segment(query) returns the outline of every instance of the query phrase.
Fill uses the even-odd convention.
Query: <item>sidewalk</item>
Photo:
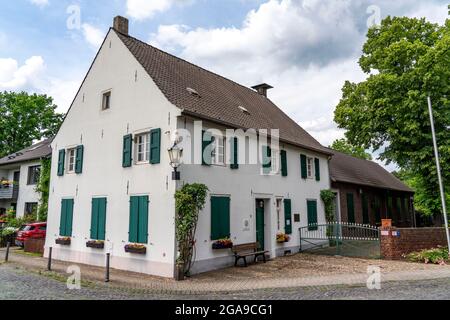
[[[270,268],[270,265],[261,264],[257,266],[251,266],[247,269],[224,269],[223,273],[225,274],[239,270],[240,276],[236,278],[221,277],[222,271],[214,272],[194,277],[182,282],[130,272],[111,269],[110,277],[111,281],[107,285],[104,281],[105,269],[86,265],[80,265],[82,281],[88,281],[94,285],[124,291],[140,291],[148,293],[167,294],[191,294],[224,293],[265,289],[309,287],[336,285],[365,285],[369,275],[365,273],[345,273],[341,274],[323,273],[319,276],[313,276],[307,273],[303,275],[283,275],[283,270],[279,270],[280,274],[276,276],[255,276],[255,271],[264,268]],[[391,281],[424,280],[446,278],[450,278],[450,266],[426,266],[400,262],[400,264],[405,264],[405,268],[396,268],[404,271],[382,271],[382,282]],[[13,265],[35,273],[51,276],[55,273],[63,277],[68,277],[66,270],[72,263],[53,260],[52,265],[53,274],[46,271],[47,259],[18,253],[12,250],[10,254],[9,263]],[[386,262],[372,259],[372,265],[385,264]],[[0,249],[0,261],[3,261],[5,250]],[[246,273],[253,275],[246,278],[241,276]],[[340,263],[346,264],[345,260]]]

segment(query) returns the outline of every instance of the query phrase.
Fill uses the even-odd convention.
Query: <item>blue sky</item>
[[[46,93],[53,96],[61,111],[66,111],[115,15],[124,15],[130,19],[130,34],[140,39],[248,86],[266,82],[275,87],[269,94],[271,99],[322,143],[327,145],[344,134],[333,122],[333,111],[340,98],[340,90],[345,80],[360,81],[366,77],[359,69],[357,63],[368,27],[388,15],[403,15],[413,17],[424,17],[434,22],[443,23],[447,17],[447,1],[391,0],[223,0],[70,0],[0,0],[0,90],[7,90]],[[72,19],[79,10],[79,25],[77,19]]]

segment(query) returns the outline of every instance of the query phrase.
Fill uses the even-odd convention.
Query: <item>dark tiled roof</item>
[[[392,190],[410,192],[414,191],[408,187],[392,174],[387,171],[381,166],[374,162],[358,158],[339,152],[332,150],[333,154],[334,154],[329,164],[331,180],[334,182],[341,182],[374,187]]]
[[[52,151],[50,145],[53,139],[47,139],[32,146],[0,159],[0,166],[4,166],[21,162],[35,160],[47,157],[51,155]]]
[[[196,116],[203,119],[219,122],[234,128],[245,129],[280,129],[280,140],[318,152],[329,154],[329,150],[325,148],[267,98],[248,88],[160,50],[135,38],[116,32],[119,37],[134,56],[144,68],[171,103],[183,110],[186,115]],[[187,88],[193,88],[199,96],[188,92]],[[242,111],[239,106],[244,107],[248,113]]]

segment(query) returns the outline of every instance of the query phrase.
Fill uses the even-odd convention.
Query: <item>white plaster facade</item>
[[[40,160],[34,160],[32,161],[22,162],[13,165],[5,166],[6,169],[0,169],[0,178],[5,178],[10,181],[14,181],[14,176],[15,172],[20,172],[17,186],[18,190],[17,197],[12,199],[5,195],[5,190],[0,190],[0,207],[7,210],[12,207],[16,207],[16,217],[23,217],[25,213],[25,207],[27,203],[34,203],[38,204],[40,200],[40,195],[36,191],[36,184],[28,184],[29,167],[40,166]],[[8,192],[12,194],[12,187]]]
[[[184,117],[180,109],[169,102],[147,73],[114,32],[109,32],[59,132],[52,142],[53,153],[46,247],[46,257],[51,246],[54,259],[104,266],[106,252],[111,253],[111,267],[126,270],[173,278],[176,258],[175,229],[175,209],[174,192],[183,183],[203,183],[207,185],[211,195],[228,195],[231,199],[231,237],[235,244],[255,242],[255,209],[257,198],[265,201],[265,247],[272,257],[283,254],[287,250],[296,251],[299,245],[298,228],[307,224],[306,204],[308,199],[318,200],[318,222],[324,222],[325,218],[323,206],[320,200],[320,191],[330,187],[328,168],[328,156],[287,145],[281,145],[288,153],[288,177],[261,175],[261,165],[241,165],[239,170],[230,170],[229,166],[183,165],[180,169],[183,180],[177,183],[172,180],[172,170],[166,150],[172,146],[171,134],[178,129],[192,129],[194,119]],[[161,128],[161,164],[135,164],[130,168],[122,168],[123,136],[129,134],[136,134],[148,131],[155,128]],[[142,256],[126,253],[124,247],[128,242],[130,199],[131,195],[148,195],[150,199],[147,254]],[[195,272],[201,272],[231,265],[232,259],[230,250],[213,251],[210,236],[210,200],[201,213],[198,227]],[[107,197],[106,238],[104,250],[86,248],[86,243],[89,239],[91,218],[91,202],[94,197]],[[292,214],[300,214],[300,222],[294,222],[291,242],[284,245],[276,245],[276,234],[278,230],[275,211],[277,199],[292,198]],[[78,145],[84,145],[83,173],[58,175],[58,150],[70,148]],[[73,227],[71,246],[59,246],[54,243],[58,237],[62,199],[74,199]],[[320,158],[321,178],[319,182],[314,179],[301,180],[299,153]],[[101,106],[103,92],[111,90],[111,108],[103,112]],[[223,129],[219,126],[205,122],[204,127]],[[250,224],[244,228],[244,221]]]

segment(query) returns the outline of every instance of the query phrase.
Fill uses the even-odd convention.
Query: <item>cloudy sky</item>
[[[31,92],[46,93],[54,97],[60,111],[66,111],[115,15],[124,15],[130,19],[130,34],[172,53],[248,86],[266,82],[275,87],[270,93],[270,98],[324,145],[328,145],[334,140],[344,135],[333,122],[333,111],[341,96],[341,88],[345,80],[360,81],[366,77],[359,69],[357,63],[368,27],[388,15],[401,15],[413,17],[424,17],[434,22],[443,23],[447,16],[447,0],[420,0],[328,0],[98,0],[94,1],[82,0],[0,0],[0,90],[25,90]]]

